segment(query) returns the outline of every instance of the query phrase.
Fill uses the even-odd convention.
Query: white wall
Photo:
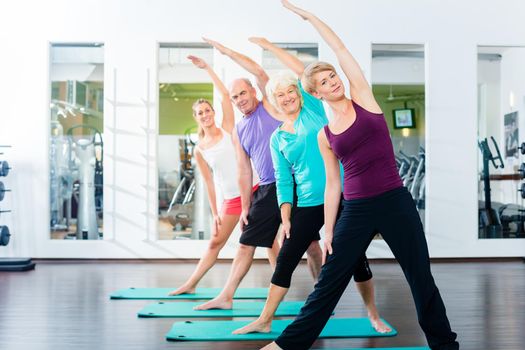
[[[0,12],[0,40],[3,49],[0,58],[1,95],[0,142],[14,145],[8,156],[13,165],[12,175],[5,180],[13,190],[7,203],[15,213],[3,215],[0,220],[10,226],[13,235],[11,245],[0,249],[1,256],[121,258],[154,258],[199,257],[207,242],[156,242],[156,190],[157,72],[158,42],[197,42],[203,34],[254,57],[261,57],[261,51],[245,39],[251,35],[265,36],[277,42],[317,42],[320,38],[309,25],[283,9],[278,1],[234,0],[190,2],[168,1],[81,1],[51,0],[46,2],[30,1],[9,3]],[[297,3],[315,12],[332,25],[352,51],[369,78],[371,76],[371,43],[425,43],[427,145],[427,234],[431,255],[435,257],[520,256],[525,252],[524,240],[477,240],[477,162],[476,63],[477,45],[525,45],[525,27],[522,22],[525,4],[522,0],[493,1],[387,0],[352,1],[334,0],[304,0]],[[94,242],[54,241],[49,240],[49,182],[48,169],[49,87],[49,42],[103,42],[105,57],[105,146],[106,156],[104,230],[107,240]],[[227,81],[245,73],[229,61],[217,59],[215,63]],[[375,242],[368,251],[370,258],[391,256],[388,248],[380,242]],[[319,44],[319,55],[322,60],[334,61],[334,55],[323,42]],[[141,133],[140,137],[125,136],[110,127]],[[233,256],[235,245],[232,241],[222,256]]]
[[[411,84],[416,85],[425,83],[425,79],[424,58],[412,58],[406,57],[392,58],[378,57],[373,59],[372,64],[372,75],[371,79],[373,84],[380,84],[409,85]]]

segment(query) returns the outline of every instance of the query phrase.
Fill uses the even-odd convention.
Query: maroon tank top
[[[327,124],[324,128],[330,146],[337,158],[341,161],[344,171],[343,197],[347,200],[373,197],[393,189],[403,186],[402,180],[399,176],[389,131],[383,114],[378,114],[367,111],[352,100],[356,114],[356,118],[353,124],[340,134],[333,134]]]

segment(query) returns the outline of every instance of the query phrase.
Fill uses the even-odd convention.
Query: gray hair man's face
[[[251,84],[247,83],[245,79],[237,79],[231,83],[230,90],[230,97],[235,106],[238,108],[241,113],[245,115],[250,114],[255,110],[257,106],[259,101],[257,100],[256,91]]]

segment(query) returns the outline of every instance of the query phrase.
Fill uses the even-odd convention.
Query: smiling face
[[[233,103],[243,115],[247,115],[252,113],[256,109],[259,102],[257,99],[256,92],[255,88],[248,82],[244,79],[238,79],[233,81],[230,87],[230,97]]]
[[[284,87],[278,86],[275,90],[273,94],[276,103],[276,107],[282,112],[287,115],[292,115],[296,114],[300,111],[301,107],[301,98],[298,90],[297,85],[291,85]]]
[[[317,72],[312,76],[314,83],[314,91],[312,91],[312,95],[318,98],[322,99],[326,101],[335,101],[339,100],[344,97],[345,90],[344,85],[338,74],[332,70],[327,70],[325,71]]]
[[[213,108],[209,102],[205,100],[198,100],[193,106],[193,113],[194,117],[201,128],[205,129],[210,127],[215,124],[215,119],[214,121],[215,113]]]

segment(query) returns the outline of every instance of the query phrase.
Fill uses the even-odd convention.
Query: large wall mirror
[[[213,101],[213,86],[206,72],[195,68],[188,59],[187,55],[194,55],[204,59],[209,65],[213,67],[213,51],[210,45],[199,43],[166,43],[160,45],[158,73],[159,89],[158,179],[159,188],[158,197],[158,238],[162,240],[185,239],[209,239],[211,217],[204,184],[198,173],[198,169],[193,158],[194,147],[197,141],[197,123],[193,117],[192,106],[195,101],[201,98]]]
[[[412,194],[421,217],[423,223],[425,223],[425,118],[425,54],[424,45],[414,44],[372,44],[372,88],[376,99],[381,107],[387,122],[392,140],[399,172],[404,184]]]
[[[525,192],[525,134],[519,131],[525,127],[525,108],[525,47],[495,46],[478,46],[477,54],[478,138],[479,158],[478,165],[479,239],[500,238],[525,238],[525,208],[524,204]]]
[[[104,124],[103,120],[104,94],[104,49],[101,43],[75,44],[53,43],[50,47],[50,87],[51,91],[50,112],[50,140],[49,144],[50,178],[50,235],[52,239],[61,239],[94,240],[102,238],[103,230],[103,188]]]

